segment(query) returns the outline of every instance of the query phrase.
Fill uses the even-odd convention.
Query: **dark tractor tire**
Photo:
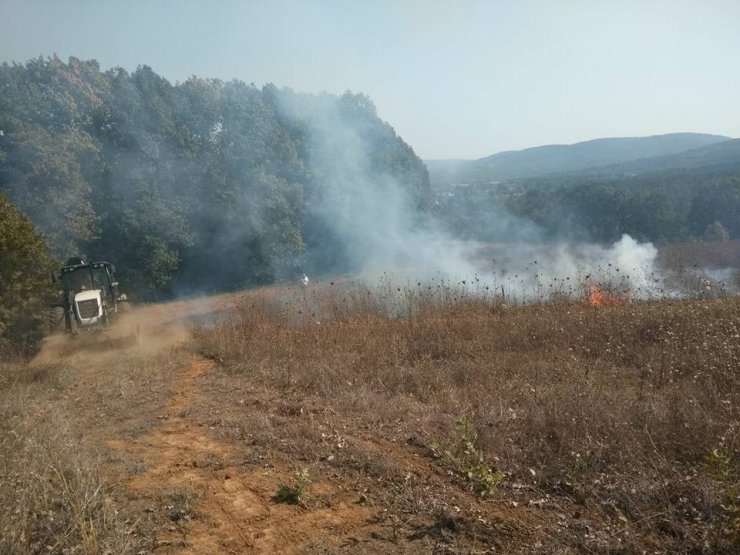
[[[48,333],[58,333],[64,331],[64,308],[60,306],[55,306],[50,308],[48,316]]]
[[[79,332],[79,325],[77,321],[76,317],[74,314],[70,314],[69,322],[69,326],[68,330],[69,334],[73,336],[77,336]]]

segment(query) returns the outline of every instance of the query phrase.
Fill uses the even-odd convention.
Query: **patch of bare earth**
[[[128,330],[103,337],[82,337],[73,341],[60,336],[50,337],[34,365],[63,361],[69,368],[69,384],[60,402],[69,410],[69,417],[80,433],[80,441],[101,454],[101,469],[119,504],[121,517],[131,526],[132,546],[160,553],[214,553],[275,552],[288,553],[339,548],[352,538],[357,529],[367,526],[374,510],[358,502],[359,496],[341,475],[325,481],[312,476],[309,489],[297,504],[279,503],[273,499],[281,484],[292,484],[298,466],[279,456],[246,460],[240,445],[219,437],[216,428],[208,422],[214,413],[202,411],[202,407],[220,404],[216,391],[202,391],[201,384],[213,368],[213,362],[188,352],[189,328],[195,318],[206,318],[230,309],[227,296],[209,300],[146,306],[135,310],[131,318],[140,331],[139,345],[118,344],[117,337],[127,337]]]
[[[251,550],[261,552],[297,553],[310,542],[320,540],[332,546],[344,541],[344,534],[363,523],[369,515],[369,511],[338,491],[333,484],[315,484],[315,490],[334,497],[332,504],[308,507],[274,503],[272,499],[280,483],[290,481],[293,471],[289,466],[273,464],[267,461],[256,468],[244,467],[230,443],[213,439],[208,427],[190,415],[191,408],[203,398],[197,386],[197,379],[212,368],[212,363],[196,355],[184,371],[165,411],[158,417],[162,424],[144,435],[128,440],[108,440],[106,445],[140,461],[146,470],[124,479],[125,485],[133,491],[147,496],[160,491],[164,497],[171,491],[180,491],[190,498],[187,507],[172,507],[170,517],[173,522],[163,532],[155,543],[156,548],[164,552],[191,553],[243,553]]]
[[[138,346],[100,337],[74,342],[52,337],[36,361],[7,378],[2,440],[23,449],[21,458],[3,452],[13,486],[0,489],[8,520],[32,498],[33,508],[2,529],[19,529],[7,552],[166,553],[731,553],[740,541],[740,499],[733,495],[739,479],[738,300],[638,303],[597,309],[572,302],[516,308],[467,298],[441,304],[412,290],[406,313],[389,315],[377,293],[329,284],[303,292],[284,288],[136,308],[121,336],[138,329]],[[23,459],[41,461],[40,453],[56,454],[48,480],[61,486],[41,491],[37,487],[45,462],[23,473]],[[65,432],[45,442],[21,440],[48,419]]]

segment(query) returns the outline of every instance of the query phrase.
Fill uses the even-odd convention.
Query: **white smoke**
[[[581,295],[586,284],[596,284],[635,298],[645,298],[655,294],[655,264],[657,250],[651,243],[641,244],[626,235],[609,247],[579,243],[546,244],[532,223],[512,219],[499,210],[495,216],[512,220],[500,224],[526,230],[516,235],[526,240],[517,244],[487,245],[456,241],[440,230],[417,225],[413,216],[415,212],[410,191],[388,175],[376,173],[372,162],[373,146],[357,125],[352,125],[338,103],[327,95],[325,102],[309,102],[300,95],[290,94],[283,98],[282,109],[287,116],[305,125],[309,134],[312,163],[317,166],[321,201],[313,214],[336,233],[366,280],[373,281],[380,277],[406,283],[434,280],[480,293],[487,292],[516,300],[547,298],[555,294],[573,296]],[[388,125],[389,139],[395,134]]]

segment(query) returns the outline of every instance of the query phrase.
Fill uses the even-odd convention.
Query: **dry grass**
[[[341,287],[327,284],[297,296],[281,293],[255,295],[246,301],[235,316],[199,329],[198,338],[204,353],[222,363],[222,403],[252,403],[248,414],[219,418],[224,434],[313,464],[311,475],[353,471],[358,480],[380,480],[385,486],[376,494],[392,514],[418,516],[417,528],[469,548],[477,539],[526,551],[548,541],[548,552],[594,551],[639,552],[644,549],[704,553],[733,552],[738,546],[738,483],[740,468],[740,299],[644,302],[597,308],[574,302],[557,302],[516,307],[456,294],[446,297]],[[440,445],[450,449],[469,442],[486,472],[504,475],[490,502],[464,501],[472,487],[469,468],[460,468],[460,457],[433,458]],[[542,509],[538,530],[518,531],[506,526],[517,518],[481,524],[481,515],[508,505]],[[404,456],[419,455],[448,482],[408,479]],[[467,438],[455,423],[464,415],[473,423]],[[454,526],[449,521],[452,509],[459,511]]]
[[[89,343],[52,340],[34,363],[0,362],[0,553],[118,553],[167,552],[207,545],[238,552],[257,546],[280,546],[310,553],[366,552],[377,553],[736,553],[740,544],[740,298],[699,292],[703,298],[594,307],[567,298],[579,288],[522,306],[510,306],[479,282],[396,285],[388,278],[372,290],[347,279],[303,289],[277,287],[214,299],[144,307],[142,345],[131,349],[94,338]],[[190,317],[199,320],[194,343],[183,323]],[[276,504],[281,485],[297,505]],[[216,361],[215,369],[192,349]]]
[[[149,345],[133,350],[122,350],[103,342],[81,339],[74,341],[53,335],[37,360],[0,362],[0,554],[42,553],[47,554],[121,554],[146,552],[153,544],[157,530],[171,522],[166,510],[174,501],[154,493],[146,500],[132,499],[119,480],[120,466],[127,473],[138,472],[137,461],[128,461],[106,447],[103,439],[136,436],[151,428],[168,397],[172,371],[189,359],[189,354],[178,350],[148,351]],[[155,507],[157,511],[141,512],[141,503]]]
[[[660,246],[658,262],[662,267],[676,270],[698,267],[729,267],[740,268],[740,238],[735,240],[710,242],[700,241],[685,243],[670,243]]]
[[[48,364],[31,367],[19,364],[1,363],[0,368],[0,486],[0,554],[40,553],[129,553],[131,548],[126,527],[119,517],[109,486],[100,476],[98,456],[85,448],[58,401],[69,384],[67,369],[63,364]]]
[[[658,265],[665,273],[667,278],[664,282],[665,288],[690,292],[695,296],[714,298],[725,296],[736,296],[740,290],[740,240],[725,241],[679,243],[662,245],[657,260]]]

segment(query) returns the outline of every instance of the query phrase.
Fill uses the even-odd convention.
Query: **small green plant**
[[[272,500],[278,503],[282,503],[297,504],[301,502],[306,489],[310,482],[310,478],[308,470],[304,468],[296,472],[293,485],[281,484]]]
[[[726,488],[720,506],[728,521],[727,534],[731,536],[734,544],[740,545],[740,465],[732,453],[723,448],[714,448],[705,458],[705,463],[710,475],[716,480],[724,484]]]
[[[580,474],[588,472],[593,470],[593,461],[589,455],[582,455],[579,453],[572,453],[573,458],[570,465],[570,469],[573,473]]]
[[[727,533],[732,537],[732,540],[735,545],[740,545],[740,492],[737,485],[730,485],[725,492],[723,501],[720,505],[729,522],[727,529]]]
[[[459,434],[454,445],[448,448],[442,443],[434,441],[429,446],[434,456],[449,461],[453,466],[457,474],[465,480],[472,491],[483,497],[491,496],[505,477],[504,473],[492,469],[486,462],[482,452],[476,444],[476,436],[472,428],[473,421],[471,415],[464,415],[455,422]]]

